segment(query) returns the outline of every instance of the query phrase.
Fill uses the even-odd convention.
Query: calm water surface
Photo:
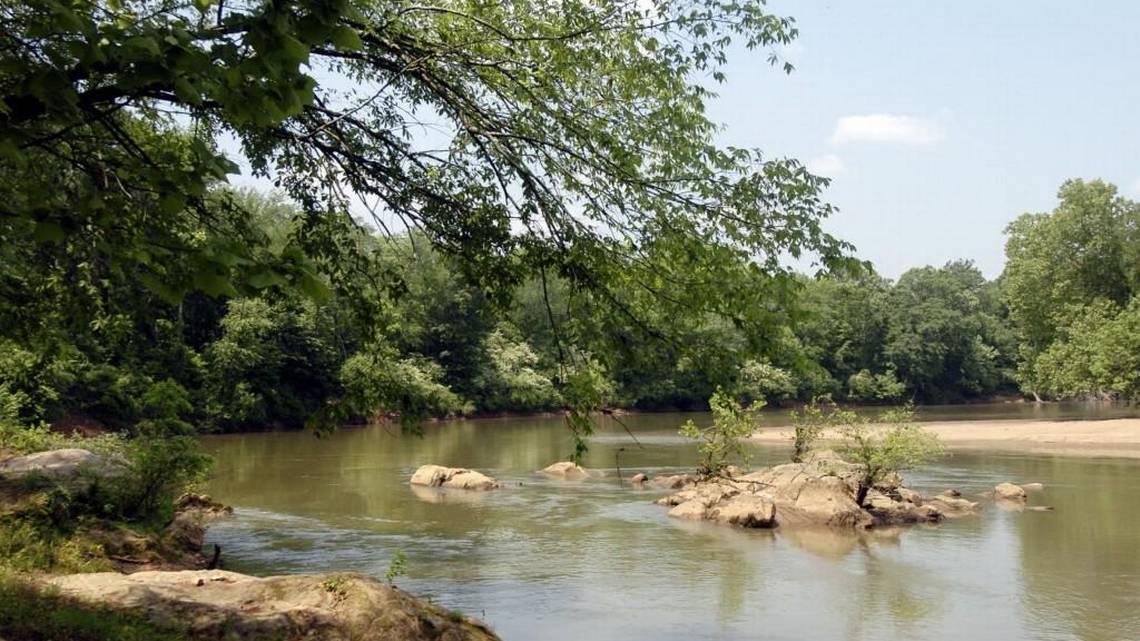
[[[222,545],[227,568],[254,573],[358,571],[382,577],[396,549],[408,555],[409,571],[397,584],[448,607],[484,618],[505,640],[709,639],[870,640],[1138,640],[1140,629],[1140,461],[959,452],[907,478],[913,488],[933,492],[952,487],[973,495],[1005,480],[1044,482],[1047,491],[1032,495],[1031,503],[1055,506],[1055,512],[1006,512],[990,506],[982,515],[902,532],[856,536],[832,532],[750,531],[676,521],[650,502],[662,492],[633,489],[616,474],[679,472],[691,468],[696,449],[675,435],[687,415],[626,416],[625,428],[607,419],[593,442],[586,465],[609,470],[606,479],[577,482],[547,480],[532,472],[566,456],[572,446],[561,419],[505,419],[428,425],[424,438],[402,437],[382,427],[349,428],[321,441],[306,433],[269,433],[208,438],[206,444],[219,461],[209,492],[236,507],[235,516],[210,528],[209,539]],[[418,465],[428,463],[479,468],[504,482],[503,490],[489,493],[442,492],[410,487],[406,481]],[[927,410],[931,418],[1021,416],[1032,405]],[[787,449],[756,447],[755,466],[786,459]],[[1050,418],[1088,415],[1086,410],[1052,406]]]

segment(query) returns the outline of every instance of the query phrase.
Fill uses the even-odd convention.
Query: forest
[[[226,432],[366,420],[397,413],[405,419],[561,410],[586,379],[600,409],[702,409],[718,386],[733,390],[742,399],[789,405],[822,396],[850,403],[957,403],[1015,394],[1040,399],[1103,398],[1133,399],[1140,389],[1140,303],[1136,303],[1139,206],[1103,182],[1074,180],[1062,185],[1054,212],[1023,215],[1007,228],[1008,263],[1002,276],[990,282],[968,260],[911,269],[894,281],[877,275],[872,266],[859,264],[842,273],[796,274],[789,283],[797,302],[780,311],[786,321],[759,343],[728,321],[710,315],[677,327],[665,342],[633,325],[615,328],[611,306],[636,300],[638,292],[617,290],[614,303],[598,301],[556,276],[526,278],[506,294],[473,283],[458,263],[416,232],[386,235],[363,224],[351,237],[353,258],[308,272],[298,287],[275,286],[270,275],[254,271],[249,281],[268,285],[248,292],[209,290],[209,281],[178,299],[154,282],[147,269],[104,255],[102,232],[85,228],[66,233],[39,222],[5,219],[3,229],[3,341],[0,345],[0,389],[6,422],[129,428],[172,402],[181,420],[201,432]],[[208,196],[222,225],[245,228],[239,238],[244,252],[288,257],[303,226],[301,211],[282,194],[218,188]],[[161,267],[166,273],[195,273],[193,261],[171,256]],[[209,227],[177,229],[183,243],[211,239]],[[372,286],[383,278],[400,284],[382,295]],[[249,218],[225,220],[230,211],[249,212]]]
[[[397,416],[408,426],[425,417],[561,410],[700,408],[719,386],[778,405],[827,395],[838,401],[944,403],[1016,394],[1045,399],[1092,397],[1132,398],[1137,393],[1138,206],[1101,181],[1067,181],[1054,212],[1026,214],[1008,226],[1006,271],[991,283],[968,261],[911,269],[895,280],[885,279],[823,225],[836,211],[822,196],[829,182],[793,159],[765,159],[758,150],[717,147],[703,107],[714,91],[692,72],[721,83],[728,42],[774,51],[799,35],[793,19],[770,15],[762,5],[704,3],[654,9],[672,17],[660,25],[625,5],[549,20],[519,7],[481,7],[477,20],[453,11],[363,3],[232,7],[207,2],[149,14],[132,3],[92,6],[46,1],[4,9],[14,37],[5,44],[0,127],[0,403],[6,424],[130,428],[161,410],[201,433],[312,426]],[[251,173],[278,185],[263,192],[229,186],[239,167],[220,141],[234,139]],[[410,131],[433,118],[453,128],[450,152]],[[614,73],[577,74],[583,48],[614,66]],[[493,25],[507,21],[536,38],[517,40]],[[577,24],[570,42],[546,37]],[[790,74],[792,66],[773,52],[768,62]],[[439,34],[470,41],[460,48],[441,43]],[[539,63],[554,76],[520,74]],[[407,18],[407,31],[378,26]],[[325,68],[337,82],[310,74]]]

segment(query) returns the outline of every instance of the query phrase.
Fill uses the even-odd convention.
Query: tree
[[[699,0],[464,3],[442,0],[412,5],[365,0],[225,4],[211,0],[31,1],[0,6],[5,32],[0,90],[0,217],[28,243],[66,242],[75,234],[97,234],[109,262],[138,266],[140,283],[172,304],[190,290],[232,296],[290,287],[320,299],[332,291],[369,292],[376,306],[407,288],[399,272],[362,268],[361,223],[346,212],[364,213],[377,230],[414,230],[455,262],[460,274],[494,305],[505,308],[519,284],[531,278],[559,278],[598,320],[557,334],[605,360],[626,335],[669,344],[676,351],[717,353],[706,344],[689,345],[683,338],[698,318],[723,317],[761,351],[791,314],[796,289],[785,256],[810,257],[824,269],[847,264],[850,247],[821,230],[820,221],[833,211],[820,197],[826,182],[793,160],[765,158],[756,150],[716,147],[706,109],[712,83],[722,81],[730,42],[773,51],[797,37],[794,21],[773,15],[759,2]],[[240,199],[214,196],[237,167],[216,145],[222,136],[235,138],[255,174],[270,177],[301,209],[287,244],[262,252]],[[192,243],[184,229],[206,230]],[[361,269],[372,274],[365,282],[351,276]]]
[[[890,370],[880,374],[873,374],[868,370],[864,369],[850,376],[847,381],[848,389],[848,398],[854,401],[871,403],[896,400],[902,397],[906,389],[905,384],[898,380],[894,372]]]
[[[1054,398],[1123,398],[1129,400],[1140,398],[1140,300],[1135,298],[1123,310],[1110,302],[1102,300],[1074,309],[1072,317],[1059,328],[1057,337],[1033,362],[1033,379],[1039,392]]]
[[[891,292],[883,357],[911,392],[923,401],[943,401],[987,394],[1000,390],[1006,383],[1013,365],[1013,343],[1002,319],[998,300],[992,287],[988,285],[980,271],[970,261],[956,261],[939,268],[928,267],[909,270],[901,276]]]
[[[1008,226],[1006,248],[1007,265],[1002,277],[1003,293],[1021,340],[1019,381],[1025,391],[1035,394],[1064,389],[1072,391],[1077,387],[1070,383],[1057,387],[1055,376],[1049,382],[1037,376],[1057,369],[1050,363],[1039,369],[1036,360],[1058,340],[1068,341],[1068,327],[1079,319],[1103,314],[1106,305],[1119,309],[1126,307],[1140,286],[1140,204],[1119,196],[1116,186],[1099,181],[1069,180],[1058,191],[1060,202],[1052,213],[1025,214]],[[1084,334],[1087,324],[1076,331]]]
[[[869,419],[857,416],[850,412],[833,415],[832,420],[839,421],[839,431],[845,442],[842,451],[843,457],[862,467],[855,499],[856,503],[862,506],[870,489],[876,484],[894,473],[910,469],[930,459],[941,451],[941,445],[935,435],[922,429],[913,422],[914,410],[910,405],[886,411],[878,417],[878,426],[872,424]]]
[[[730,395],[718,388],[709,400],[714,422],[703,429],[690,420],[680,428],[680,435],[700,442],[699,450],[701,455],[698,472],[704,475],[718,475],[735,459],[745,463],[751,458],[743,440],[753,433],[757,424],[759,410],[765,405],[762,400],[744,408]]]
[[[817,382],[815,389],[808,390],[810,394],[841,393],[840,383],[862,370],[881,371],[886,367],[882,351],[886,338],[888,313],[890,309],[890,281],[869,271],[856,277],[840,278],[828,276],[804,281],[804,302],[805,316],[796,324],[795,332],[807,360],[820,365],[828,374],[830,380]]]

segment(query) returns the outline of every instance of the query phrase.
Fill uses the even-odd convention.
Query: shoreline
[[[985,450],[1037,454],[1051,454],[1069,456],[1127,458],[1140,459],[1140,417],[1092,420],[989,419],[950,421],[918,422],[923,428],[936,434],[949,450]],[[792,437],[792,429],[788,427],[760,429],[748,438],[752,442],[770,444],[789,444]],[[824,433],[822,440],[832,440],[830,431]]]

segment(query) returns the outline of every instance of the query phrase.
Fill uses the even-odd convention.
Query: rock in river
[[[870,489],[862,506],[856,503],[861,467],[844,461],[832,452],[814,453],[808,461],[774,466],[736,477],[712,476],[691,480],[687,477],[668,477],[664,487],[683,488],[680,492],[658,499],[657,504],[673,507],[668,514],[673,517],[705,520],[746,527],[762,528],[793,526],[825,526],[848,529],[939,521],[946,517],[972,513],[977,504],[944,493],[926,502],[917,492],[901,486],[901,479],[894,479]]]
[[[538,472],[548,476],[570,480],[584,479],[588,478],[592,475],[590,471],[570,461],[562,461],[550,465]]]
[[[411,476],[410,483],[416,485],[472,490],[490,490],[497,489],[501,486],[498,481],[479,472],[463,468],[451,468],[435,465],[423,465]]]
[[[1022,487],[1008,482],[998,484],[994,489],[993,494],[995,499],[1008,501],[1025,502],[1027,499],[1027,493]]]

